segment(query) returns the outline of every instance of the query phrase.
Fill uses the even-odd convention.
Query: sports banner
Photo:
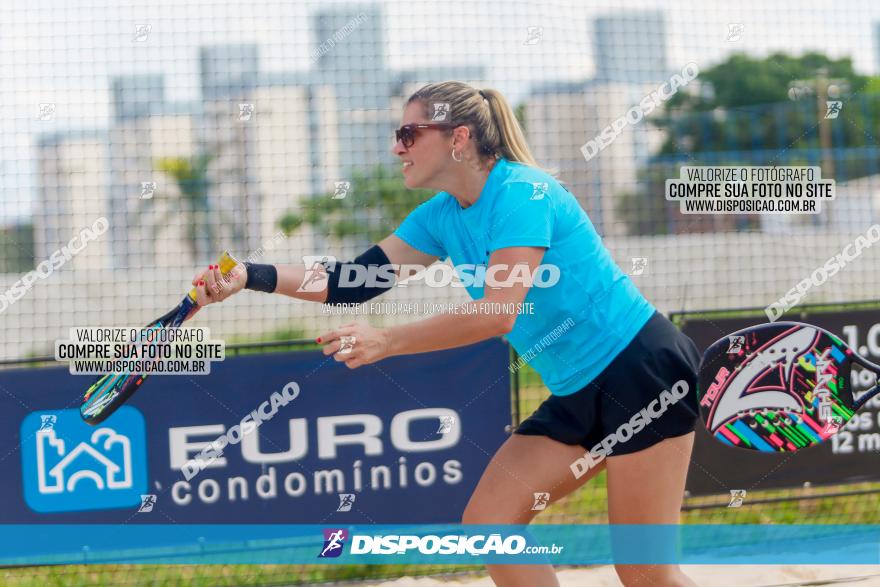
[[[420,565],[529,564],[578,565],[638,564],[792,565],[841,564],[877,565],[880,560],[880,526],[855,524],[733,524],[637,525],[584,524],[476,525],[449,524],[332,526],[316,525],[190,524],[149,526],[141,524],[6,525],[0,535],[0,565],[45,564],[191,564]]]
[[[687,484],[688,491],[693,495],[723,494],[733,491],[799,487],[807,483],[814,485],[880,480],[880,397],[870,400],[830,441],[802,451],[776,454],[738,449],[726,446],[711,437],[702,425],[698,428]],[[836,335],[870,361],[880,362],[880,307],[865,305],[857,308],[842,306],[840,310],[828,305],[812,309],[804,306],[799,314],[779,319],[807,323],[823,328]],[[740,329],[767,322],[767,316],[761,309],[754,312],[741,312],[735,317],[722,317],[723,313],[675,314],[671,317],[695,342],[702,353],[715,341]],[[870,372],[854,364],[851,378],[854,397],[871,387],[875,378]]]
[[[456,523],[487,463],[506,437],[505,427],[511,423],[509,349],[499,338],[463,348],[391,359],[352,370],[317,351],[276,353],[227,358],[204,376],[154,376],[118,412],[94,427],[83,422],[76,406],[94,376],[71,376],[66,366],[0,371],[0,462],[0,523],[126,523],[181,524],[204,523],[297,524]]]

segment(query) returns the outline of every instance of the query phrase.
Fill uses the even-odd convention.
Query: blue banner
[[[576,565],[599,564],[880,564],[880,525],[553,525],[508,526],[470,525],[369,525],[333,526],[311,525],[170,525],[118,524],[70,525],[0,526],[0,565],[101,563],[106,564],[280,564],[533,564]]]
[[[0,371],[0,459],[4,473],[0,478],[0,524],[67,523],[184,524],[349,524],[458,522],[471,493],[491,456],[508,436],[504,428],[511,423],[508,345],[496,338],[464,348],[389,359],[353,370],[315,350],[234,357],[213,365],[210,376],[152,376],[124,407],[94,428],[80,421],[78,403],[94,377],[70,375],[66,367]]]

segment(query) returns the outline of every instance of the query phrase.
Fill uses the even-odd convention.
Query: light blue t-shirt
[[[394,233],[413,248],[444,260],[449,257],[455,265],[469,264],[486,266],[493,251],[507,247],[534,246],[546,248],[541,264],[553,264],[559,267],[559,281],[551,287],[531,286],[524,301],[533,303],[534,314],[520,313],[507,338],[516,350],[540,375],[551,392],[557,395],[568,395],[582,388],[600,374],[627,345],[654,313],[654,308],[615,263],[587,215],[574,196],[549,174],[535,168],[500,158],[492,169],[477,201],[464,209],[450,193],[440,192],[411,212]],[[467,287],[472,300],[484,297],[483,285]]]

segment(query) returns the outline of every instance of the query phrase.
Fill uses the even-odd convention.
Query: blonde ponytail
[[[464,125],[469,127],[477,143],[478,152],[482,158],[503,157],[509,161],[516,162],[544,170],[535,160],[527,144],[523,130],[512,109],[502,93],[494,89],[478,90],[467,84],[454,80],[425,85],[408,98],[407,104],[417,101],[424,105],[425,115],[430,119],[432,115],[430,105],[436,103],[448,103],[452,123],[457,126]]]
[[[535,160],[528,146],[521,126],[508,102],[501,93],[493,89],[487,89],[479,92],[487,101],[496,127],[499,135],[498,148],[502,156],[509,160],[540,168],[539,164]]]

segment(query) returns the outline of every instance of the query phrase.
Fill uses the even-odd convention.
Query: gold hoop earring
[[[453,148],[451,153],[453,160],[455,160],[457,162],[461,162],[463,159],[463,157],[457,158],[455,156],[455,149]]]

